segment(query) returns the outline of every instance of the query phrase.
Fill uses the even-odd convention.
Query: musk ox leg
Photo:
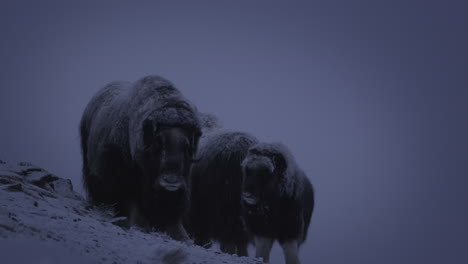
[[[235,254],[236,252],[236,248],[235,243],[228,241],[221,241],[220,246],[221,251],[225,253],[231,254]]]
[[[256,253],[256,257],[259,258],[263,258],[263,262],[265,263],[269,263],[269,257],[270,253],[274,240],[271,238],[260,236],[255,236],[254,241],[255,241]]]
[[[248,250],[247,243],[238,243],[237,246],[237,255],[240,256],[248,256]]]
[[[142,212],[141,209],[136,202],[132,201],[131,201],[127,203],[127,205],[129,214],[128,217],[130,226],[136,226],[146,231],[150,231],[150,226],[148,220],[144,217]]]
[[[94,203],[98,204],[113,205],[119,216],[129,216],[128,205],[128,201],[134,200],[135,194],[134,186],[137,186],[136,180],[128,176],[131,175],[131,170],[126,163],[119,146],[108,144],[102,147],[97,157],[93,162],[93,173],[89,174],[84,174],[84,181],[89,197]]]
[[[212,245],[212,241],[206,236],[199,235],[195,235],[194,238],[194,243],[199,246],[203,247],[207,249],[211,247]]]
[[[282,248],[284,253],[285,259],[286,264],[300,264],[298,253],[298,249],[299,243],[297,240],[289,240],[282,243],[281,242],[281,246]]]
[[[221,241],[220,244],[220,248],[222,252],[230,254],[236,254],[239,256],[248,256],[247,247],[247,243],[237,243],[229,241]]]
[[[176,224],[168,226],[166,229],[166,232],[169,236],[175,240],[187,242],[190,244],[192,243],[184,227],[183,226],[182,221],[178,221]]]

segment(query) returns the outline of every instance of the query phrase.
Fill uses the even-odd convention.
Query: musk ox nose
[[[182,185],[182,183],[180,181],[178,176],[173,174],[165,174],[167,175],[162,175],[159,180],[159,185],[163,187],[165,189],[169,191],[175,191],[179,189]]]
[[[242,195],[242,200],[246,203],[251,205],[255,205],[258,201],[257,199],[254,195],[249,192],[243,192]]]

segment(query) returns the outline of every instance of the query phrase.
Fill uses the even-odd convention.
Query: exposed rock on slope
[[[255,259],[232,256],[171,240],[166,235],[157,233],[144,233],[134,229],[126,229],[119,226],[123,219],[114,219],[110,211],[102,210],[89,205],[84,198],[74,191],[70,180],[57,177],[40,168],[28,163],[11,164],[0,161],[0,254],[4,263],[157,263],[260,263]]]

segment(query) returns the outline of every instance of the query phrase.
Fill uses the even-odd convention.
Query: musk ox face
[[[242,201],[253,206],[255,204],[261,199],[275,191],[276,186],[277,186],[281,176],[279,170],[275,166],[274,158],[262,155],[253,151],[249,151],[249,152],[242,163],[243,176],[242,193]]]
[[[200,133],[177,127],[171,127],[157,126],[152,120],[146,120],[143,125],[143,136],[144,154],[143,171],[144,183],[149,185],[152,189],[163,189],[167,191],[187,190],[187,185],[189,172],[191,165],[194,160],[193,156],[196,150]]]

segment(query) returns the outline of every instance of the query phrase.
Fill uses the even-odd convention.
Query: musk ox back
[[[175,239],[184,240],[188,237],[180,221],[188,208],[189,190],[188,177],[193,155],[196,151],[201,132],[197,111],[169,81],[157,76],[147,76],[133,84],[126,82],[114,82],[101,89],[88,104],[81,119],[80,130],[83,165],[83,181],[90,200],[95,203],[114,206],[119,215],[128,216],[131,224],[135,224],[145,228],[153,228],[166,232]]]
[[[248,237],[241,218],[241,194],[242,176],[241,163],[250,147],[257,143],[257,139],[247,133],[222,131],[200,139],[200,147],[197,156],[200,160],[193,165],[191,176],[192,184],[191,207],[188,220],[188,228],[197,245],[209,245],[211,240],[219,241],[223,252],[247,256],[247,247]]]
[[[254,236],[257,257],[261,257],[268,263],[271,248],[274,240],[278,240],[283,249],[287,264],[299,263],[298,254],[299,247],[306,238],[314,205],[314,194],[312,186],[305,174],[297,165],[289,150],[282,144],[259,143],[251,147],[242,163],[243,176],[242,197],[243,214],[246,226],[250,234]]]

